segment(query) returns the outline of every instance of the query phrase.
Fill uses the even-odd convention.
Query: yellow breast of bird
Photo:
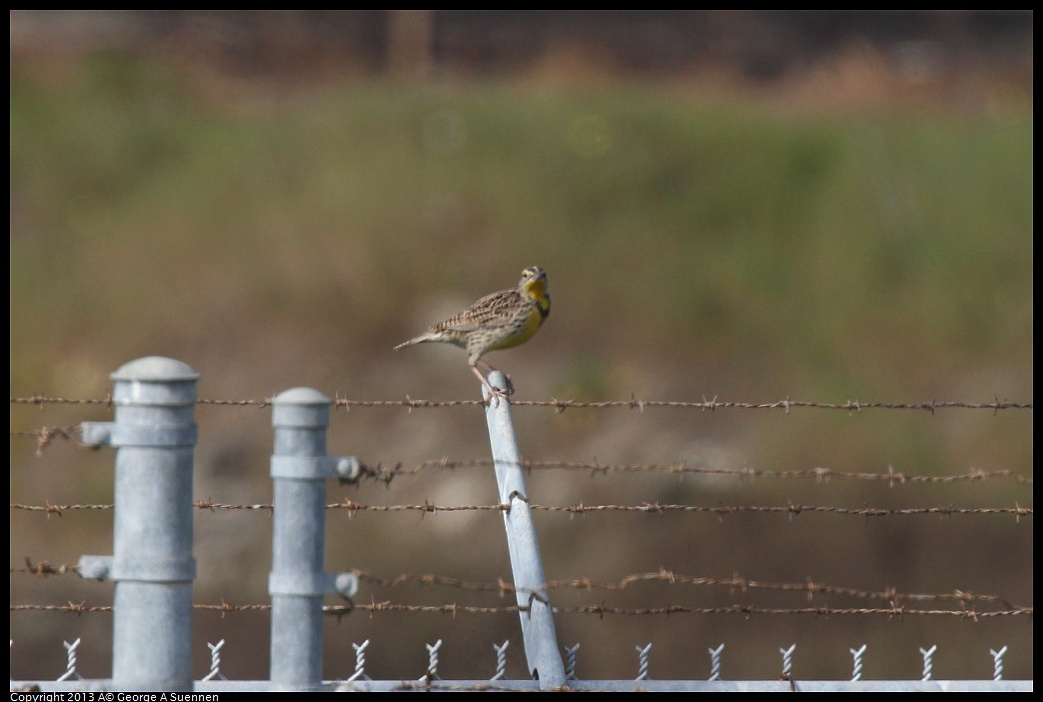
[[[550,298],[542,281],[535,281],[527,286],[525,291],[532,299],[535,304],[527,311],[524,317],[518,320],[516,330],[512,330],[511,334],[488,350],[500,350],[515,347],[527,341],[539,330],[550,311]]]
[[[532,337],[539,329],[543,322],[544,318],[537,307],[533,307],[525,317],[515,332],[490,348],[490,350],[500,350],[514,347],[523,343]]]

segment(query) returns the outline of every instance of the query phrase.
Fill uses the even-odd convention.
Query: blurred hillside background
[[[1029,11],[891,12],[675,11],[11,11],[11,396],[105,398],[112,370],[154,353],[185,361],[201,374],[200,398],[261,400],[296,385],[355,400],[469,400],[481,397],[462,351],[449,347],[390,348],[489,292],[514,285],[522,268],[537,263],[548,270],[554,310],[537,338],[487,359],[513,376],[518,400],[843,401],[1033,402],[1033,14]],[[535,468],[527,480],[535,504],[824,505],[846,507],[1032,507],[1032,411],[606,410],[520,407],[514,410],[522,455],[534,461],[742,470],[965,475],[973,471],[1011,471],[1021,478],[909,483]],[[959,591],[996,595],[1006,604],[975,603],[975,611],[1032,606],[1032,516],[990,515],[847,517],[836,514],[537,514],[547,578],[613,581],[663,568],[679,575],[935,594]],[[1032,617],[562,614],[556,619],[561,644],[580,643],[578,675],[587,679],[636,677],[636,646],[652,642],[652,678],[708,678],[710,648],[725,642],[724,678],[777,679],[781,649],[795,643],[797,678],[850,678],[850,649],[867,644],[865,677],[920,679],[920,647],[936,646],[935,679],[991,678],[990,649],[1008,645],[1005,678],[1032,679]],[[327,570],[361,569],[382,578],[425,573],[485,583],[511,579],[500,515],[493,512],[336,512],[328,513]],[[375,679],[420,677],[428,643],[444,640],[439,671],[445,679],[492,676],[495,645],[510,639],[508,677],[526,677],[517,615],[353,614],[326,624],[326,676],[344,679],[354,670],[353,643],[371,639],[366,672]],[[357,408],[333,413],[329,450],[388,468],[489,458],[483,412],[466,406],[445,409]],[[11,510],[11,604],[111,604],[112,584],[20,574],[26,559],[73,565],[82,554],[111,554],[111,510],[51,516]],[[198,408],[196,498],[241,505],[271,501],[269,410],[207,405]],[[201,511],[196,514],[197,603],[266,603],[271,529],[266,511]],[[111,503],[113,454],[56,440],[37,456],[35,441],[11,438],[12,503]],[[564,607],[889,607],[890,602],[824,594],[637,582],[621,590],[555,589],[551,602]],[[89,678],[111,674],[111,615],[11,612],[12,675],[56,678],[66,667],[62,642],[82,638],[78,670]],[[387,483],[329,487],[330,498],[369,504],[491,505],[497,498],[491,467],[428,467]],[[209,670],[208,642],[226,639],[221,672],[232,680],[268,677],[267,613],[198,613],[194,621],[196,677]],[[509,605],[513,598],[458,588],[363,582],[358,603]],[[11,431],[110,418],[104,405],[12,406]],[[959,609],[958,602],[904,601],[908,609]]]

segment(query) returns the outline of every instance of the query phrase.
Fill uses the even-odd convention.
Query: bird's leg
[[[490,400],[494,406],[498,405],[499,399],[502,398],[509,403],[507,396],[509,393],[493,387],[475,366],[471,366],[473,372],[479,379],[484,387],[488,389],[490,394]]]
[[[512,395],[514,392],[514,387],[511,378],[509,374],[504,373],[507,385],[505,392],[506,395]],[[497,370],[485,361],[480,359],[478,363],[485,367],[488,372],[491,372]]]

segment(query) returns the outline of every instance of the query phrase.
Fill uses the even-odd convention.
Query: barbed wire
[[[586,578],[547,581],[538,589],[623,590],[638,583],[659,583],[675,585],[718,587],[745,592],[751,590],[766,590],[805,593],[809,599],[817,594],[831,594],[863,599],[877,599],[889,601],[946,601],[999,603],[1012,608],[1006,598],[957,590],[951,593],[926,594],[920,593],[900,593],[892,588],[882,591],[867,591],[854,588],[827,585],[813,582],[810,577],[803,583],[773,583],[748,579],[735,574],[728,578],[717,578],[683,575],[664,569],[654,572],[631,574],[612,582]],[[495,582],[473,582],[431,574],[402,574],[391,577],[382,577],[354,568],[353,573],[361,580],[388,587],[396,587],[403,584],[437,585],[468,590],[493,591],[501,595],[513,594],[517,590],[512,583],[499,579]]]
[[[628,400],[602,401],[581,401],[552,399],[548,401],[530,400],[511,400],[511,406],[550,407],[560,412],[570,408],[595,409],[628,408],[642,411],[646,408],[676,408],[714,411],[718,409],[778,409],[786,411],[796,408],[835,409],[858,412],[864,409],[915,409],[933,412],[938,409],[991,409],[995,411],[1003,409],[1032,409],[1032,403],[1015,403],[997,400],[991,403],[974,403],[955,401],[933,401],[914,403],[847,401],[843,403],[832,403],[786,400],[764,403],[720,401],[715,398],[701,401],[679,401],[639,400],[633,396]],[[333,406],[349,409],[353,407],[386,407],[431,408],[472,405],[485,405],[483,401],[473,400],[441,401],[415,400],[407,396],[405,400],[363,401],[337,398]]]
[[[1033,485],[1033,478],[1011,470],[996,470],[990,471],[974,468],[965,473],[945,475],[914,474],[896,470],[889,466],[887,472],[849,472],[823,467],[783,471],[747,468],[713,468],[688,466],[683,461],[668,463],[626,464],[536,460],[523,460],[509,465],[516,465],[529,471],[559,469],[597,474],[620,473],[663,473],[724,476],[745,479],[763,478],[770,479],[795,479],[812,478],[820,482],[827,482],[833,479],[876,481],[886,481],[892,486],[905,483],[933,483],[976,482],[995,479],[1013,479],[1021,484]],[[439,459],[430,459],[407,466],[402,462],[379,462],[372,464],[360,463],[361,478],[390,484],[398,476],[414,476],[426,470],[450,470],[494,466],[495,462],[488,458],[455,460],[444,457]],[[11,437],[32,438],[38,442],[36,455],[42,455],[42,451],[57,437],[66,440],[75,440],[74,435],[79,433],[79,426],[63,427],[43,427],[35,430],[11,431]]]
[[[10,396],[10,404],[34,404],[42,406],[49,404],[80,404],[113,406],[114,402],[111,393],[100,399],[81,398],[47,397],[35,392],[32,396]]]
[[[928,515],[1011,514],[1019,518],[1033,516],[1033,509],[1021,507],[988,507],[962,508],[951,506],[896,508],[882,508],[872,507],[852,508],[832,506],[791,504],[783,506],[739,505],[717,506],[645,503],[638,505],[586,505],[582,504],[561,506],[529,504],[530,510],[579,514],[616,511],[663,514],[672,512],[726,515],[745,513],[765,513],[786,514],[792,517],[806,512],[868,517]],[[512,507],[508,504],[450,505],[436,505],[426,501],[422,504],[369,505],[345,499],[340,502],[327,504],[327,510],[347,510],[354,514],[361,511],[380,512],[417,511],[424,513],[482,511],[508,512]],[[10,509],[61,515],[65,511],[88,510],[107,510],[115,508],[113,504],[75,504],[53,505],[48,502],[43,505],[11,503]],[[196,500],[194,504],[197,508],[207,510],[274,510],[274,505],[270,503],[246,504],[230,504]]]
[[[35,430],[15,431],[10,431],[10,436],[15,437],[32,438],[37,441],[36,456],[42,456],[44,450],[52,441],[56,436],[67,441],[72,440],[79,442],[73,435],[78,435],[81,427],[77,426],[61,427],[44,427]]]
[[[19,568],[11,567],[9,571],[13,574],[27,574],[39,577],[54,575],[62,575],[74,573],[78,573],[80,569],[78,565],[73,565],[63,564],[55,565],[45,560],[39,562],[34,565],[32,561],[29,557],[25,557],[25,568]]]
[[[1034,479],[1011,470],[986,471],[975,468],[966,473],[951,475],[919,475],[895,470],[890,466],[887,472],[846,472],[824,467],[785,471],[745,468],[712,468],[687,466],[684,462],[635,464],[609,464],[598,462],[581,462],[523,460],[516,462],[501,462],[501,464],[516,465],[529,471],[559,469],[597,474],[618,473],[644,473],[661,472],[675,474],[713,475],[751,479],[755,478],[786,479],[813,478],[823,483],[835,478],[872,481],[885,481],[893,485],[905,483],[932,483],[977,482],[986,480],[1011,478],[1022,484],[1032,484]],[[497,463],[487,458],[456,460],[444,458],[423,461],[407,467],[402,461],[386,467],[383,462],[361,466],[363,477],[389,483],[398,476],[412,476],[426,470],[451,470],[459,468],[492,467]]]
[[[938,601],[996,603],[1014,610],[1013,605],[1004,597],[956,590],[950,593],[903,593],[891,588],[881,591],[872,591],[816,583],[809,577],[802,583],[774,583],[748,579],[735,574],[727,578],[717,578],[683,575],[664,569],[653,572],[631,574],[611,583],[585,577],[549,581],[540,586],[537,590],[623,590],[635,584],[660,583],[675,586],[698,586],[724,588],[743,592],[758,590],[804,593],[810,599],[817,594],[827,594],[892,602],[909,601]],[[500,578],[493,582],[477,582],[433,574],[401,574],[393,576],[381,576],[359,569],[351,569],[361,581],[392,588],[405,584],[416,584],[422,586],[442,586],[465,590],[494,592],[502,596],[514,594],[517,590],[514,584]],[[26,556],[24,568],[10,567],[10,573],[39,577],[79,573],[79,566],[66,564],[54,565],[44,560],[35,564]]]
[[[628,400],[593,401],[559,400],[511,400],[511,406],[550,407],[560,412],[570,408],[585,409],[627,408],[642,411],[647,408],[675,408],[714,411],[720,409],[773,409],[787,411],[799,408],[827,409],[857,412],[870,409],[915,410],[933,412],[943,409],[977,409],[982,410],[1033,409],[1033,403],[1022,403],[996,400],[988,403],[934,400],[908,403],[896,402],[865,402],[854,400],[837,403],[793,400],[787,399],[763,403],[721,401],[717,398],[689,401],[640,400],[633,396]],[[340,397],[338,393],[332,405],[349,410],[355,408],[401,407],[409,409],[484,406],[483,400],[452,400],[438,401],[414,399],[407,395],[404,400],[354,400]],[[35,393],[30,396],[10,398],[11,404],[80,404],[113,406],[115,402],[110,393],[98,399],[50,397]],[[197,405],[269,407],[273,398],[266,398],[261,400],[251,399],[232,400],[212,399],[196,399]]]
[[[606,615],[633,616],[691,614],[711,615],[715,614],[766,615],[811,615],[827,617],[849,615],[882,615],[890,619],[918,616],[946,616],[972,620],[1013,616],[1034,615],[1033,607],[1020,607],[1004,610],[978,612],[972,609],[948,610],[944,609],[928,610],[912,609],[893,605],[885,608],[835,608],[831,607],[771,608],[752,605],[733,605],[721,607],[690,607],[679,605],[643,608],[610,607],[603,604],[569,607],[551,607],[554,614],[587,614],[602,618]],[[516,614],[530,612],[530,605],[505,605],[493,607],[465,605],[450,603],[438,605],[416,605],[373,601],[369,603],[355,603],[323,606],[323,614],[340,617],[359,611],[373,613],[395,612],[444,614],[454,617],[463,614]],[[78,603],[69,602],[64,605],[10,605],[10,612],[44,611],[81,614],[114,611],[111,605],[91,606],[82,601]],[[232,613],[271,610],[271,604],[257,604],[235,605],[222,600],[222,604],[194,604],[192,609],[219,612],[222,616]]]

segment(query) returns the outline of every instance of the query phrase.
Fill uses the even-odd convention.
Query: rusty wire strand
[[[38,393],[34,393],[33,395],[25,397],[14,396],[10,397],[10,404],[33,404],[41,406],[48,404],[84,404],[105,405],[110,406],[114,404],[111,394],[107,394],[105,398],[98,399],[88,398],[76,398],[50,397],[44,396]]]
[[[843,608],[821,607],[787,608],[769,608],[750,605],[732,605],[724,607],[689,607],[678,605],[669,605],[665,607],[637,608],[612,607],[599,604],[571,607],[552,607],[553,614],[592,614],[600,617],[607,614],[631,616],[673,614],[739,614],[746,615],[759,614],[780,615],[787,614],[828,616],[845,615],[884,615],[890,618],[900,618],[904,616],[954,616],[971,620],[1004,616],[1033,615],[1033,607],[1023,607],[985,612],[964,609],[956,610],[920,610],[894,606],[883,608]],[[465,614],[495,614],[528,612],[530,607],[526,605],[507,605],[496,607],[479,607],[459,605],[455,603],[439,605],[413,605],[384,602],[374,602],[370,604],[332,605],[323,607],[325,614],[336,615],[347,614],[354,610],[377,612],[394,611],[416,613]]]
[[[785,471],[745,468],[712,468],[687,466],[684,462],[639,464],[607,464],[599,462],[579,462],[523,460],[515,464],[528,471],[558,469],[597,474],[618,473],[655,473],[710,475],[733,477],[744,479],[764,478],[773,479],[796,479],[811,478],[823,482],[835,479],[845,479],[887,482],[891,484],[973,482],[991,479],[1013,479],[1022,484],[1032,484],[1034,478],[1024,476],[1013,470],[986,471],[972,467],[967,473],[951,475],[919,475],[890,469],[886,472],[846,472],[824,467]],[[384,462],[361,466],[365,478],[390,483],[397,476],[414,476],[425,470],[452,470],[460,468],[491,467],[495,465],[494,460],[485,458],[457,460],[446,458],[423,461],[407,467],[402,461],[385,466]]]
[[[741,591],[756,590],[784,591],[806,593],[809,598],[816,594],[831,594],[863,599],[877,599],[889,601],[948,601],[999,603],[1012,607],[1004,597],[955,590],[951,593],[926,594],[922,593],[900,593],[892,588],[882,591],[866,591],[855,588],[834,586],[816,583],[809,578],[803,583],[772,583],[747,579],[736,574],[729,578],[713,578],[681,575],[665,569],[654,572],[631,574],[613,582],[584,578],[547,581],[539,589],[622,590],[637,583],[663,583],[671,585],[686,585],[718,587]],[[461,589],[497,592],[502,595],[512,594],[517,590],[513,584],[502,579],[492,582],[473,582],[431,574],[402,574],[391,577],[378,576],[354,568],[353,573],[361,580],[384,586],[393,587],[408,583],[453,587]]]
[[[843,471],[820,466],[797,470],[779,470],[744,468],[713,468],[689,466],[683,462],[636,464],[615,464],[596,462],[522,460],[516,464],[527,471],[557,469],[598,474],[621,473],[657,473],[725,476],[743,479],[814,479],[822,483],[837,479],[887,482],[892,486],[907,483],[934,483],[977,482],[996,479],[1012,479],[1021,484],[1033,485],[1033,478],[1011,470],[996,470],[990,471],[974,468],[965,473],[945,475],[914,474],[889,468],[887,472]],[[454,460],[445,457],[438,459],[430,459],[408,466],[401,462],[378,462],[374,464],[361,464],[362,478],[390,484],[395,478],[413,476],[427,470],[451,470],[493,466],[496,462],[487,458]],[[38,442],[37,457],[57,437],[67,440],[74,440],[73,435],[79,433],[79,426],[65,427],[45,427],[35,430],[9,432],[12,437],[32,438]]]
[[[892,619],[910,616],[948,616],[975,621],[986,618],[1033,615],[1033,607],[1017,607],[1012,609],[981,612],[966,609],[954,610],[923,610],[894,606],[883,608],[835,608],[831,607],[769,608],[750,605],[733,605],[722,607],[689,607],[678,605],[644,608],[610,607],[602,604],[571,607],[552,607],[554,614],[586,614],[598,616],[615,615],[633,616],[686,614],[797,615],[833,616],[852,615],[882,615]],[[358,611],[374,613],[383,612],[431,613],[455,616],[461,614],[516,614],[530,611],[529,605],[507,605],[495,607],[474,606],[451,603],[439,605],[416,605],[374,601],[370,603],[323,606],[324,614],[340,617]],[[90,606],[83,602],[63,605],[10,605],[10,612],[45,611],[81,614],[114,611],[112,606]],[[218,612],[222,614],[270,610],[271,604],[257,604],[235,605],[222,600],[222,604],[194,604],[192,609]]]
[[[1019,518],[1033,515],[1033,509],[1019,506],[964,508],[949,506],[903,508],[880,508],[872,507],[852,508],[832,506],[791,504],[787,506],[770,506],[748,505],[716,506],[645,503],[640,505],[621,505],[615,504],[558,506],[530,504],[528,509],[541,511],[580,514],[615,511],[664,514],[672,512],[693,513],[708,513],[722,515],[745,513],[778,513],[795,516],[804,512],[827,513],[849,516],[872,517],[918,515],[1012,514]],[[511,504],[447,505],[424,504],[368,505],[346,499],[339,502],[325,505],[328,510],[347,510],[352,513],[363,512],[388,512],[417,511],[427,513],[480,511],[506,512],[510,510]],[[77,504],[53,505],[49,503],[42,505],[10,503],[11,509],[62,515],[64,511],[83,510],[113,510],[113,504]],[[197,508],[209,510],[274,510],[274,505],[268,503],[252,504],[229,504],[198,500],[193,503]]]
[[[47,561],[41,561],[34,565],[32,561],[29,557],[25,557],[25,568],[17,568],[11,567],[10,573],[29,574],[39,577],[53,575],[63,575],[69,573],[79,573],[79,566],[63,564],[54,565]]]
[[[1008,599],[995,595],[979,594],[957,590],[950,593],[902,593],[891,588],[881,591],[866,591],[855,588],[827,585],[813,582],[809,577],[804,583],[773,583],[748,579],[735,574],[728,578],[714,578],[683,575],[664,569],[654,572],[630,574],[614,582],[601,581],[589,578],[580,578],[547,581],[537,589],[621,590],[639,583],[662,583],[679,586],[684,585],[719,587],[740,591],[761,590],[805,593],[809,598],[817,594],[828,594],[852,597],[858,599],[876,599],[888,601],[941,601],[997,603],[1014,610]],[[416,584],[422,586],[442,586],[466,590],[495,592],[501,595],[514,594],[517,590],[514,584],[501,578],[494,582],[476,582],[432,574],[401,574],[389,577],[376,575],[360,569],[351,569],[361,581],[392,588],[407,584]],[[10,568],[11,574],[26,574],[39,577],[77,573],[80,567],[74,565],[54,565],[46,561],[34,563],[26,556],[24,568]]]
[[[640,400],[632,397],[628,400],[600,401],[592,402],[569,400],[511,400],[512,406],[550,407],[560,411],[571,408],[594,409],[623,408],[643,410],[647,408],[677,408],[715,411],[719,409],[776,409],[787,411],[798,408],[832,409],[853,412],[870,409],[919,410],[931,412],[942,409],[982,409],[996,411],[1010,409],[1033,409],[1033,403],[1022,403],[996,400],[989,403],[978,403],[959,401],[931,401],[907,403],[893,402],[865,402],[850,400],[843,403],[785,400],[763,403],[720,401],[715,398],[701,401],[680,401]],[[403,407],[408,409],[471,406],[484,406],[482,400],[456,400],[438,401],[413,399],[407,396],[404,400],[381,400],[371,401],[340,398],[339,394],[333,402],[335,407],[352,408]],[[48,397],[35,393],[31,396],[10,398],[11,404],[88,404],[112,406],[115,402],[110,395],[100,399]],[[231,400],[213,399],[197,399],[196,403],[202,405],[268,407],[272,398]]]

